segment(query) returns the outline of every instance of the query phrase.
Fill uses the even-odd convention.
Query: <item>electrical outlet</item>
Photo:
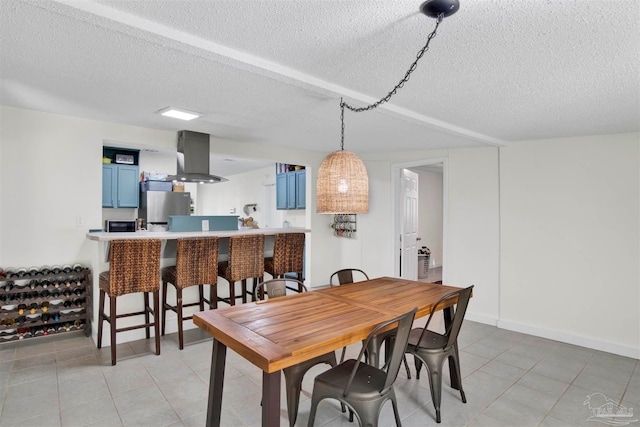
[[[230,208],[229,211],[230,214],[235,214],[236,212],[236,208]]]
[[[209,220],[203,220],[201,221],[202,225],[202,231],[209,231]]]
[[[81,216],[76,216],[75,219],[75,227],[83,227],[85,226],[85,222],[83,217]]]

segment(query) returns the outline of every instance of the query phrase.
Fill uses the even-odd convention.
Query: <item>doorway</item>
[[[445,272],[447,200],[446,194],[447,182],[447,158],[442,158],[432,159],[392,165],[392,176],[393,192],[392,197],[394,209],[393,216],[394,229],[393,233],[394,273],[397,277],[434,282],[443,280]],[[417,212],[406,212],[410,205],[405,201],[405,169],[418,177],[418,191]],[[412,237],[404,231],[407,219],[411,217],[413,213],[417,216],[417,231],[414,242],[404,240]],[[403,250],[408,259],[402,260]]]

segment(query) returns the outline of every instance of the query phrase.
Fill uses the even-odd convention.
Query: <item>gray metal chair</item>
[[[359,275],[365,278],[360,280],[369,280],[368,275],[363,270],[355,268],[348,268],[335,271],[330,278],[330,286],[335,286],[333,282],[336,277],[339,285],[354,283],[354,272],[357,276]],[[376,347],[375,350],[378,354],[383,343],[386,343],[385,350],[385,357],[389,356],[388,348],[392,345],[391,341],[395,335],[394,331],[389,331],[381,333],[374,341],[373,340],[371,345]],[[411,373],[406,359],[403,355],[403,362],[408,379],[411,379]],[[342,351],[340,361],[344,361],[346,350],[345,346]],[[368,357],[368,353],[364,355]]]
[[[287,289],[297,293],[308,291],[308,288],[300,281],[293,279],[277,278],[279,279],[274,279],[263,282],[256,286],[253,297],[254,300],[264,300],[265,293],[270,299],[271,298],[286,296]],[[287,282],[296,283],[297,288],[287,286]]]
[[[326,363],[334,367],[337,365],[335,352],[331,352],[325,354],[289,367],[283,369],[285,379],[288,415],[290,427],[293,427],[297,418],[302,383],[305,373],[314,366],[321,363]],[[280,278],[263,282],[258,285],[254,291],[254,300],[263,300],[266,294],[269,298],[284,297],[288,290],[298,293],[308,291],[305,285],[297,280]],[[296,287],[287,286],[287,282],[294,283]],[[343,408],[344,413],[347,408]]]
[[[360,274],[365,278],[362,280],[369,280],[368,276],[363,270],[354,268],[345,268],[347,269],[342,269],[335,272],[330,276],[330,286],[334,286],[334,277],[339,282],[336,284],[341,285],[350,283],[354,283],[354,271],[356,274]]]
[[[396,397],[393,385],[396,379],[405,352],[410,331],[418,307],[407,313],[382,323],[370,332],[357,359],[350,359],[316,376],[313,391],[308,426],[312,427],[314,423],[318,404],[324,399],[329,398],[336,399],[348,406],[351,412],[355,413],[361,426],[377,426],[379,415],[383,405],[387,400],[391,400],[397,426],[401,426]],[[390,357],[382,369],[377,368],[362,362],[367,345],[381,330],[397,323],[396,335]]]
[[[450,366],[454,367],[458,379],[461,379],[457,347],[457,339],[464,317],[472,291],[473,285],[465,289],[449,293],[438,300],[434,306],[433,310],[424,327],[412,330],[409,337],[407,348],[407,352],[414,355],[416,370],[416,377],[420,379],[420,371],[424,362],[429,372],[429,380],[432,399],[436,412],[436,422],[441,423],[440,406],[441,402],[442,372],[444,362],[448,357]],[[447,323],[445,334],[440,334],[427,329],[434,315],[438,310],[438,306],[457,296],[458,300],[455,313],[452,317],[452,321]],[[460,380],[459,388],[462,402],[466,404],[466,397]]]

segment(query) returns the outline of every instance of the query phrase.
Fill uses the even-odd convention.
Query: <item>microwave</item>
[[[136,220],[105,220],[105,232],[136,232]]]

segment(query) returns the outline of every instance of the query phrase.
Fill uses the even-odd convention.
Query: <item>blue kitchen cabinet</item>
[[[139,169],[137,165],[103,164],[102,203],[102,208],[137,208],[139,204],[139,196],[138,192],[139,180]]]
[[[306,170],[301,170],[282,173],[276,175],[276,209],[282,210],[291,209],[304,209],[306,205]]]
[[[286,172],[287,186],[287,209],[296,209],[296,176],[295,172]]]
[[[302,169],[302,170],[295,171],[296,191],[296,203],[295,207],[298,209],[305,209],[306,205],[306,170]]]
[[[276,209],[281,210],[287,209],[287,173],[276,174]]]

